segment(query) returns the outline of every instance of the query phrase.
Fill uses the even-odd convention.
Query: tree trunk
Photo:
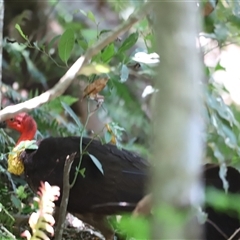
[[[200,62],[200,55],[196,48],[196,42],[197,30],[199,30],[197,8],[196,3],[185,1],[178,2],[174,1],[167,1],[155,3],[155,7],[156,27],[155,25],[157,50],[160,56],[160,63],[156,80],[156,88],[160,90],[156,95],[154,100],[153,109],[154,116],[153,127],[154,132],[152,141],[153,145],[154,154],[152,159],[154,164],[152,188],[153,196],[153,203],[155,211],[152,226],[151,239],[201,239],[201,232],[195,217],[194,207],[198,206],[203,201],[203,191],[200,180],[203,149],[201,134],[203,127],[201,116],[202,104],[200,95],[201,93],[202,70]]]

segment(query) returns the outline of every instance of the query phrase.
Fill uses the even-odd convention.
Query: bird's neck
[[[33,140],[35,135],[35,132],[34,134],[31,132],[29,132],[25,133],[25,132],[21,134],[18,140],[16,145],[18,145],[20,142],[28,140]]]
[[[34,119],[32,118],[28,118],[26,122],[25,121],[24,126],[21,132],[20,131],[20,136],[18,140],[16,145],[18,145],[20,142],[28,140],[33,140],[35,135],[37,131],[37,125]]]

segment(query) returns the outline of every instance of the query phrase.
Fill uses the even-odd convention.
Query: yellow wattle
[[[21,175],[22,174],[24,170],[24,166],[21,160],[20,159],[20,155],[23,150],[24,152],[24,149],[19,149],[16,147],[15,147],[12,152],[8,155],[8,171],[13,174],[17,175]]]
[[[37,145],[35,140],[28,140],[24,141],[21,141],[9,154],[8,157],[8,171],[16,175],[20,175],[22,174],[24,170],[24,166],[22,161],[21,160],[20,155],[25,149],[29,149],[34,150],[38,149],[38,145]]]

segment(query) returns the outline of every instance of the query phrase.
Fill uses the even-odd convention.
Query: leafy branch
[[[84,70],[84,66],[90,61],[92,57],[99,53],[102,49],[115,40],[119,35],[124,33],[129,30],[132,26],[143,18],[151,9],[153,3],[147,3],[142,6],[141,9],[135,12],[130,16],[128,20],[123,23],[112,32],[109,33],[105,38],[99,39],[97,43],[92,47],[87,50],[86,54],[77,59],[77,60],[70,68],[54,87],[45,92],[38,96],[19,104],[13,106],[9,106],[0,111],[0,120],[3,121],[13,117],[17,114],[21,112],[27,112],[38,107],[63,94],[64,92],[69,86],[73,81],[77,75],[81,74]]]

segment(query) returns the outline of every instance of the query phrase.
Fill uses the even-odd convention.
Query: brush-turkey
[[[88,154],[84,154],[82,160],[81,169],[85,168],[85,178],[79,173],[76,183],[70,191],[68,207],[69,212],[81,214],[81,219],[98,228],[104,234],[106,238],[110,238],[112,232],[105,224],[105,216],[125,212],[131,212],[134,208],[139,200],[143,199],[145,187],[147,183],[147,173],[150,166],[147,161],[136,155],[126,150],[120,150],[114,145],[108,144],[102,145],[99,141],[87,138],[82,138],[82,149],[96,157],[102,166],[104,173],[103,175],[90,158]],[[36,192],[41,181],[46,181],[53,185],[58,185],[62,190],[63,182],[63,173],[64,165],[67,155],[77,152],[74,162],[73,162],[70,179],[72,181],[80,156],[80,137],[50,137],[37,142],[38,146],[38,150],[26,150],[21,153],[20,157],[24,167],[24,173],[26,180],[32,189]],[[236,213],[224,213],[214,210],[211,206],[206,206],[206,211],[208,215],[208,221],[204,224],[205,234],[205,239],[209,240],[222,239],[227,239],[240,227],[240,223]],[[4,122],[0,123],[0,127],[8,127],[16,130],[20,133],[20,137],[17,143],[18,145],[21,141],[33,139],[37,129],[37,125],[33,118],[24,112],[15,117]],[[203,167],[203,173],[205,185],[223,189],[223,183],[219,176],[219,169],[218,165],[208,164]],[[227,167],[227,180],[229,184],[229,193],[240,193],[240,173],[232,167]],[[238,239],[240,234],[238,234],[232,239]],[[61,197],[55,205],[59,206]],[[121,203],[128,203],[125,207]]]
[[[102,216],[115,214],[123,212],[131,212],[137,203],[144,195],[147,172],[149,163],[135,154],[125,150],[119,150],[115,145],[109,144],[103,144],[99,141],[93,139],[82,137],[82,148],[84,152],[89,154],[83,154],[81,165],[81,169],[85,169],[84,177],[79,173],[76,181],[74,185],[70,190],[69,201],[67,209],[69,212],[81,214],[88,216],[88,214],[97,214],[96,220]],[[28,149],[24,151],[19,155],[24,167],[24,174],[27,182],[33,191],[37,191],[41,181],[46,181],[51,185],[58,185],[62,191],[63,181],[63,172],[66,156],[76,153],[74,161],[71,168],[70,177],[70,182],[74,181],[73,180],[80,157],[80,137],[50,137],[37,142],[38,148],[33,150]],[[16,144],[18,145],[25,140],[32,140],[37,130],[37,124],[31,116],[25,113],[20,113],[15,117],[5,121],[5,123],[1,123],[2,127],[5,125],[20,132],[20,137]],[[90,153],[101,163],[103,174],[97,167],[89,156]],[[59,207],[61,198],[55,203]],[[105,229],[98,229],[101,231],[108,231]],[[92,222],[88,222],[93,226]]]

